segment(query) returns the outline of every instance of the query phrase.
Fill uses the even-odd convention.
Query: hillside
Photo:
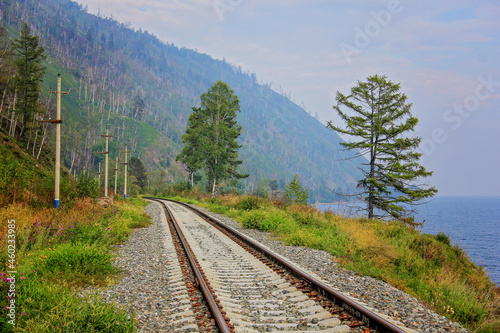
[[[39,159],[36,159],[14,139],[8,136],[6,132],[0,128],[0,207],[5,207],[11,204],[22,202],[35,207],[42,206],[47,206],[53,204],[54,198],[53,194],[54,174],[53,153],[48,149],[44,149],[40,152]],[[61,198],[64,203],[76,196],[75,190],[76,182],[69,174],[65,167],[61,169]]]
[[[191,108],[199,105],[199,96],[208,89],[212,82],[220,79],[228,83],[239,97],[242,111],[237,120],[243,127],[241,156],[245,170],[251,175],[242,185],[248,191],[260,178],[277,179],[282,186],[297,173],[301,175],[301,181],[310,189],[312,201],[333,201],[335,197],[332,192],[353,192],[359,172],[358,166],[339,146],[340,138],[286,97],[257,82],[255,74],[249,74],[228,63],[194,51],[163,42],[147,32],[133,29],[110,18],[97,17],[88,13],[78,4],[67,0],[25,0],[17,1],[8,0],[0,2],[0,16],[14,39],[23,22],[28,22],[33,33],[39,36],[48,56],[46,77],[43,89],[46,103],[54,103],[54,97],[48,98],[48,90],[55,86],[57,73],[61,73],[63,80],[63,90],[70,88],[72,93],[63,97],[63,119],[64,123],[62,155],[64,163],[70,171],[96,170],[101,155],[94,154],[104,144],[101,135],[108,124],[112,130],[111,157],[115,159],[115,152],[123,151],[126,143],[143,162],[151,175],[151,182],[156,183],[162,169],[166,172],[166,182],[173,183],[183,178],[183,167],[174,161],[182,144],[181,140]]]

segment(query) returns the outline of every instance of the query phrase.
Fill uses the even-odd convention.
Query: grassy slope
[[[131,130],[122,138],[121,142],[116,143],[111,142],[117,149],[110,151],[110,157],[114,158],[122,149],[126,143],[130,143],[134,138],[137,142],[137,146],[133,153],[144,159],[143,162],[150,171],[160,168],[166,169],[167,173],[177,176],[180,172],[173,162],[178,151],[180,151],[180,146],[167,137],[161,134],[151,126],[143,122],[127,117],[113,113],[109,113],[109,121],[106,107],[104,121],[100,123],[102,114],[89,115],[84,102],[79,98],[79,81],[74,72],[64,68],[55,58],[49,58],[45,64],[46,70],[46,76],[42,84],[43,99],[49,98],[48,90],[55,90],[57,85],[57,75],[61,73],[62,83],[62,91],[70,91],[70,95],[64,95],[61,101],[61,116],[63,120],[62,135],[62,142],[67,141],[76,145],[81,142],[73,142],[75,136],[84,141],[85,131],[89,122],[98,126],[100,133],[104,133],[106,124],[114,131],[116,127],[121,127],[125,126]],[[55,144],[55,139],[52,135],[48,143],[52,148]],[[95,145],[103,144],[104,139],[100,139]],[[104,157],[99,155],[96,159],[96,163]],[[52,95],[52,104],[55,104],[55,97]],[[171,170],[165,168],[167,166],[174,165]],[[151,157],[152,152],[158,153]],[[67,165],[70,161],[65,161]]]
[[[115,332],[133,332],[136,324],[127,318],[127,314],[113,305],[101,302],[98,296],[89,295],[84,302],[76,295],[79,290],[88,286],[106,286],[116,281],[119,270],[112,265],[112,245],[125,241],[131,228],[145,226],[149,223],[148,217],[141,214],[143,205],[120,202],[114,207],[106,209],[89,200],[78,200],[73,206],[59,210],[49,209],[37,209],[21,204],[16,204],[0,209],[0,217],[2,221],[15,219],[16,241],[16,304],[16,332],[50,332],[65,331],[92,332],[96,331]],[[0,295],[7,295],[10,283],[6,280],[7,276],[7,225],[3,223],[0,232],[0,262],[4,268],[0,270]],[[8,298],[2,297],[0,303],[0,332],[8,332],[12,327],[8,322],[7,312]]]
[[[215,212],[228,215],[240,222],[242,226],[271,232],[279,239],[289,245],[304,246],[323,250],[332,254],[342,266],[362,274],[386,281],[398,288],[416,297],[437,312],[477,332],[500,332],[500,291],[491,281],[482,268],[475,265],[458,245],[451,247],[449,238],[443,234],[435,235],[423,234],[398,222],[384,222],[379,220],[353,219],[343,218],[329,212],[323,214],[312,207],[280,204],[253,197],[239,196],[229,196],[213,199],[191,194],[189,199],[182,197],[176,198],[204,206]]]
[[[90,296],[83,302],[76,294],[81,288],[89,286],[105,286],[116,281],[119,271],[112,264],[112,245],[125,241],[132,228],[149,225],[149,218],[142,213],[144,203],[139,200],[131,201],[115,200],[115,207],[103,208],[93,200],[75,197],[75,183],[64,169],[61,189],[62,207],[57,210],[51,208],[53,201],[53,177],[52,152],[47,149],[43,151],[39,160],[33,158],[2,132],[0,132],[0,221],[0,278],[0,332],[10,332],[14,327],[8,323],[8,296],[11,283],[7,271],[16,270],[15,282],[16,292],[15,302],[16,306],[15,332],[51,332],[68,331],[91,332],[95,331],[118,332],[135,332],[135,322],[128,319],[126,313],[113,305],[100,302],[98,296]],[[15,235],[15,259],[9,264],[8,239],[13,240]],[[7,220],[11,223],[13,232],[9,232]]]

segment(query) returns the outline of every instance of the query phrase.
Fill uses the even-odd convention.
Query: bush
[[[241,222],[243,227],[249,229],[255,229],[265,231],[271,230],[270,229],[266,222],[268,218],[268,214],[266,212],[254,210],[243,215]]]
[[[100,196],[99,183],[97,179],[96,179],[87,172],[83,172],[78,176],[77,181],[76,189],[78,197],[85,197],[96,198]]]
[[[449,237],[449,236],[442,232],[440,232],[435,236],[438,241],[442,243],[447,245],[451,245],[451,241]]]
[[[174,191],[179,192],[189,191],[191,189],[191,185],[190,182],[186,181],[178,181],[173,187]]]
[[[309,197],[309,194],[308,189],[304,189],[301,184],[299,180],[299,176],[295,175],[292,181],[287,185],[286,186],[284,190],[284,195],[286,199],[290,202],[298,204],[306,204]]]
[[[244,196],[240,201],[237,206],[238,209],[244,210],[246,211],[260,208],[260,201],[258,197],[254,196]]]

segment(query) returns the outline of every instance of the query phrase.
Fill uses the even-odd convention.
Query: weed
[[[187,200],[216,212],[227,214],[241,223],[244,228],[251,228],[269,232],[289,245],[310,247],[327,251],[334,256],[341,265],[360,274],[381,279],[417,297],[438,312],[476,332],[498,332],[500,325],[500,291],[490,280],[482,268],[472,263],[463,249],[456,245],[452,246],[448,236],[444,234],[432,235],[423,234],[396,221],[388,222],[363,218],[358,219],[344,218],[330,212],[322,213],[306,205],[285,204],[252,197],[230,195],[211,199],[197,192],[188,198],[177,197],[181,201]]]
[[[260,201],[259,197],[255,196],[244,196],[239,202],[237,205],[238,209],[246,211],[260,208]]]
[[[89,199],[81,199],[74,201],[73,207],[65,207],[58,210],[48,209],[36,209],[24,204],[11,205],[0,210],[1,220],[16,218],[16,245],[17,251],[16,301],[17,307],[16,331],[23,332],[130,332],[135,331],[135,322],[128,319],[125,311],[94,296],[83,299],[77,296],[76,291],[87,286],[106,286],[114,281],[119,270],[112,265],[113,258],[111,245],[125,241],[132,227],[143,227],[149,225],[149,219],[142,211],[145,204],[142,200],[115,200],[115,206],[105,209]],[[0,224],[0,267],[6,267],[6,226]],[[9,299],[0,299],[0,328],[7,327],[5,307]],[[8,286],[5,273],[0,273],[0,293],[7,296]]]

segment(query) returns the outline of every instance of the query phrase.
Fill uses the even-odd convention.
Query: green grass
[[[149,217],[142,213],[145,203],[139,199],[123,200],[115,200],[115,206],[106,209],[89,200],[82,200],[75,202],[74,207],[58,209],[38,209],[23,205],[11,205],[0,210],[2,220],[15,218],[16,222],[17,274],[15,278],[16,292],[16,321],[15,332],[135,332],[135,322],[129,318],[125,310],[104,301],[97,295],[91,293],[83,299],[76,295],[82,288],[107,286],[117,282],[121,272],[112,263],[113,258],[112,245],[125,241],[133,228],[149,226]],[[0,281],[0,295],[7,295],[10,284],[6,273],[7,255],[7,229],[3,225],[0,229],[1,252],[0,259],[2,266]],[[0,332],[9,332],[14,327],[8,323],[7,311],[8,299],[3,296],[0,300]]]
[[[491,281],[482,268],[475,265],[458,245],[452,246],[449,237],[444,234],[433,235],[423,234],[398,222],[386,222],[378,220],[356,219],[345,219],[330,212],[322,213],[311,207],[300,205],[290,205],[247,196],[229,196],[209,198],[197,191],[180,195],[172,194],[170,198],[203,206],[214,212],[227,215],[240,222],[243,227],[270,232],[278,239],[283,241],[288,245],[303,246],[326,251],[333,255],[341,266],[359,273],[385,281],[417,298],[437,312],[455,321],[476,332],[500,332],[500,291]]]

